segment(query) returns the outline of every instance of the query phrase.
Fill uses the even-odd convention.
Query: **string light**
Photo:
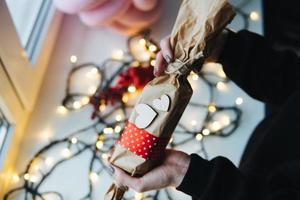
[[[139,67],[140,66],[140,62],[136,61],[133,61],[131,64],[131,66],[135,67]]]
[[[103,145],[103,141],[97,141],[96,144],[96,146],[98,150],[102,149]]]
[[[224,127],[229,125],[230,123],[230,117],[227,115],[223,115],[220,119],[221,124],[224,126]]]
[[[105,134],[112,134],[114,130],[113,129],[112,127],[106,127],[106,129],[105,127],[103,131],[104,133]]]
[[[126,94],[123,94],[122,99],[123,103],[125,103],[125,104],[129,101],[129,97],[128,94],[124,93]]]
[[[236,105],[241,105],[243,102],[243,98],[239,97],[238,98],[237,97],[235,101]]]
[[[134,200],[143,200],[144,194],[142,193],[137,193],[137,191],[134,195]]]
[[[108,154],[104,153],[103,153],[101,157],[103,158],[101,159],[107,160],[108,158]]]
[[[86,77],[91,78],[97,75],[99,75],[98,72],[97,68],[93,67],[91,70],[86,73]]]
[[[210,111],[211,113],[216,112],[217,108],[216,110],[216,106],[212,103],[210,105],[209,103],[208,109],[209,113]]]
[[[136,87],[131,85],[128,87],[128,92],[132,93],[136,92]]]
[[[73,55],[71,56],[70,57],[70,62],[74,64],[76,63],[78,59],[77,56]]]
[[[119,113],[118,115],[116,115],[115,119],[118,123],[119,122],[122,120],[122,117]]]
[[[88,97],[82,97],[81,100],[81,104],[84,105],[88,104],[90,100],[90,98]]]
[[[50,157],[47,157],[45,160],[45,164],[49,166],[52,166],[54,163],[54,159]]]
[[[71,152],[69,148],[65,148],[61,151],[61,155],[65,158],[69,158],[71,156]]]
[[[73,137],[72,139],[71,137],[71,142],[72,144],[76,144],[78,141],[79,140],[75,137]]]
[[[57,113],[62,114],[60,115],[64,115],[68,113],[68,110],[66,109],[67,108],[62,105],[61,105],[57,107]]]
[[[259,20],[259,16],[258,12],[254,11],[253,10],[250,14],[250,19],[253,21],[258,21]]]
[[[114,49],[116,50],[113,50],[112,54],[112,58],[118,60],[122,60],[124,58],[124,54],[123,50],[119,49]]]
[[[121,121],[125,118],[125,109],[130,108],[130,105],[126,105],[122,109],[124,115],[119,115],[115,116],[115,119],[118,123],[111,125],[111,123],[106,123],[105,121],[108,117],[114,119],[113,114],[108,114],[107,117],[103,117],[100,115],[95,116],[100,120],[88,128],[84,130],[95,130],[95,125],[102,125],[106,128],[102,129],[104,134],[100,133],[96,142],[95,147],[85,143],[84,141],[79,141],[86,145],[91,152],[95,152],[95,148],[102,151],[97,152],[101,154],[102,159],[108,159],[108,154],[102,152],[107,151],[108,148],[103,148],[104,145],[108,147],[110,144],[114,144],[116,137],[107,137],[103,135],[105,134],[120,133],[122,130],[121,124],[123,125]],[[195,135],[195,138],[190,139],[186,141],[194,140],[201,141],[204,137],[214,131],[214,127],[217,131],[221,129],[223,125],[227,124],[231,120],[227,116],[209,124],[209,121],[205,121],[204,124],[208,123],[208,128],[203,129],[200,134],[195,131],[191,132]],[[72,136],[69,138],[65,138],[62,140],[56,140],[51,142],[49,146],[43,148],[41,152],[45,152],[53,147],[57,146],[57,142],[61,144],[65,144],[66,142],[70,142],[75,145],[78,141],[74,134],[69,134]],[[209,82],[208,86],[213,90],[215,87],[220,90],[220,84],[216,84],[211,82],[204,76],[200,74],[191,73],[192,80],[197,80],[201,77],[207,82]],[[126,104],[132,96],[136,95],[136,88],[132,88],[129,85],[128,92],[122,94],[122,101]],[[75,157],[79,151],[75,152],[76,150],[80,150],[80,145],[78,145],[78,149],[74,147],[74,152],[67,148],[66,148],[61,151],[61,155],[66,158]],[[148,51],[154,51],[150,44],[146,52],[142,52],[144,58],[149,58],[150,64],[153,65],[155,64],[152,55],[156,55],[152,52]],[[85,98],[84,97],[79,100],[73,102],[73,108],[78,109],[88,102],[89,97]],[[215,112],[218,110],[214,104],[205,105],[207,104],[197,104],[196,106],[207,108],[211,112]],[[52,157],[47,157],[44,162],[47,166],[56,167],[59,162],[55,163]],[[24,179],[26,178],[31,181],[38,181],[38,175],[26,173],[28,175],[24,174]],[[92,182],[96,182],[100,176],[95,172],[89,172],[89,177]],[[95,75],[99,72],[97,68],[93,68],[85,75],[91,77]],[[140,66],[144,60],[134,61],[129,64],[124,64],[126,68],[128,65],[133,66]],[[96,104],[97,106],[99,105],[99,111],[104,111],[106,107],[105,101],[101,102],[102,100],[100,99],[101,104]],[[227,78],[224,72],[221,68],[217,73],[218,78],[222,77]],[[120,57],[116,59],[123,59],[124,54],[122,50],[120,50],[115,58],[119,56]],[[136,41],[143,45],[148,45],[146,39],[141,39]],[[23,188],[27,192],[33,191],[37,193],[40,192],[31,187],[29,188]],[[171,138],[169,142],[175,147],[183,144],[175,143],[178,142],[172,143],[174,138]],[[140,199],[144,198],[143,193],[137,193],[137,198]],[[91,96],[95,97],[95,93],[97,88],[87,91],[92,92]],[[109,80],[106,84],[106,79],[104,82],[103,88],[109,87]],[[191,123],[192,126],[196,126],[198,122],[194,119]],[[210,95],[213,101],[215,99],[211,91]],[[184,132],[191,133],[190,130],[185,130],[183,127]],[[106,127],[109,124],[115,128],[110,127]],[[93,162],[91,162],[90,167],[93,167]],[[204,146],[201,151],[205,152]],[[92,194],[92,189],[89,193],[89,195]],[[221,134],[222,129],[218,134],[222,135]],[[210,112],[207,114],[211,116]],[[129,94],[134,92],[135,94]],[[99,135],[99,132],[95,133]],[[192,103],[189,105],[193,106]],[[155,200],[158,198],[154,198]]]
[[[116,127],[115,125],[114,132],[116,133],[120,133],[122,129],[121,126],[117,125]]]
[[[29,173],[25,173],[23,177],[24,179],[24,180],[28,181],[30,178],[30,177]]]
[[[145,42],[147,41],[143,38],[139,40],[139,44],[145,46],[147,42]]]
[[[18,174],[16,173],[15,172],[12,176],[12,180],[14,183],[18,183],[20,180],[20,178]]]
[[[202,132],[202,134],[206,136],[210,134],[210,133],[209,129],[203,129]]]
[[[154,67],[156,65],[156,61],[155,60],[151,60],[150,63],[150,65]]]
[[[89,94],[94,94],[96,92],[97,88],[96,86],[91,86],[88,90]]]
[[[155,52],[157,49],[158,48],[154,45],[150,45],[149,48],[149,49],[151,52]]]
[[[217,130],[221,129],[221,125],[219,121],[215,121],[211,123],[210,129],[214,132],[219,131]]]
[[[105,109],[106,107],[106,105],[104,103],[102,104],[100,104],[99,109],[102,113]]]
[[[192,120],[191,123],[192,126],[196,126],[197,125],[197,121],[196,120]]]
[[[93,183],[98,181],[99,176],[98,175],[96,172],[90,172],[89,177],[90,179]]]
[[[196,138],[197,141],[201,141],[203,139],[203,135],[199,133],[200,134],[197,134],[195,138]]]
[[[220,81],[216,84],[216,88],[220,91],[225,91],[227,88],[227,86],[224,82]]]
[[[81,104],[79,101],[74,101],[73,104],[73,108],[76,109],[80,109],[82,105]]]

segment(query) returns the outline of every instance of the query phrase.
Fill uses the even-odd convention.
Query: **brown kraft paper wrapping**
[[[168,141],[177,125],[192,95],[192,90],[187,78],[191,70],[198,70],[194,66],[196,61],[203,57],[203,51],[208,40],[221,32],[232,19],[235,14],[234,10],[226,0],[183,0],[175,23],[170,38],[176,60],[168,65],[165,75],[154,79],[147,84],[143,90],[127,123],[135,124],[139,124],[139,118],[143,117],[138,107],[142,104],[147,107],[150,107],[156,115],[145,127],[137,129],[137,132],[141,131],[149,133],[159,141]],[[110,163],[126,171],[133,176],[141,176],[159,164],[159,157],[151,156],[147,158],[133,152],[133,148],[117,143],[110,159]],[[106,193],[105,200],[121,200],[125,192],[113,184]],[[168,97],[169,106],[167,110],[160,109],[154,105],[154,101],[161,101],[164,95]],[[159,151],[161,156],[164,153],[166,142],[159,147],[154,145],[150,145],[149,154]],[[122,134],[121,138],[125,133],[125,138],[129,132],[125,130]],[[129,140],[137,139],[133,137]]]

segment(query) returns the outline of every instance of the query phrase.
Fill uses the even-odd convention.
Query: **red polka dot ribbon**
[[[117,142],[117,144],[119,144],[137,155],[142,157],[147,160],[148,159],[157,159],[161,156],[162,156],[165,150],[168,143],[169,139],[165,138],[159,138],[142,129],[137,128],[133,123],[128,122],[121,136]]]

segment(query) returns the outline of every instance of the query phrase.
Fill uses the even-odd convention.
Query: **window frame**
[[[13,182],[12,177],[12,171],[14,171],[15,167],[14,165],[18,156],[24,133],[25,133],[28,120],[36,102],[41,85],[50,59],[51,53],[55,43],[63,17],[63,14],[57,11],[52,4],[49,17],[47,17],[46,23],[49,23],[47,29],[42,31],[42,41],[39,41],[40,48],[34,56],[36,56],[36,61],[32,64],[26,52],[21,43],[9,11],[5,1],[0,1],[0,106],[5,115],[12,127],[8,136],[4,142],[5,144],[4,151],[0,157],[1,161],[0,172],[0,199]]]

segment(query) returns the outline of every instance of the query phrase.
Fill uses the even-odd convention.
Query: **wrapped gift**
[[[192,70],[197,71],[201,68],[201,61],[203,61],[203,52],[207,41],[221,32],[234,16],[234,10],[226,0],[183,0],[174,26],[171,35],[171,46],[174,51],[175,61],[168,65],[164,75],[156,78],[149,82],[143,90],[137,102],[125,128],[121,136],[117,142],[113,153],[110,159],[112,164],[124,170],[133,176],[141,176],[159,164],[164,154],[167,145],[175,128],[191,98],[193,92],[187,78]],[[105,200],[121,200],[125,191],[113,184],[109,189],[105,196]]]

